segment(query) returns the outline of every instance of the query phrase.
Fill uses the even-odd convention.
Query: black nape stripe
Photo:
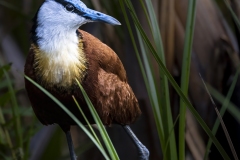
[[[78,15],[86,18],[87,19],[92,20],[92,18],[88,16],[87,16],[86,12],[83,11],[76,8],[74,4],[71,3],[64,0],[54,0],[57,2],[61,4],[65,7],[70,4],[71,5],[74,7],[73,13],[79,14]]]
[[[54,0],[57,2],[61,4],[70,3],[64,0]]]
[[[37,22],[37,17],[41,6],[40,6],[37,11],[35,15],[32,20],[33,24],[30,32],[31,33],[31,37],[30,38],[33,43],[38,45],[39,38],[40,40],[41,38],[37,36],[37,34],[36,30],[39,25],[38,20]],[[70,4],[64,0],[54,0],[57,2],[63,4]]]
[[[38,40],[39,42],[40,37],[37,36],[36,30],[38,25],[37,18],[38,13],[40,8],[39,8],[36,13],[32,20],[33,24],[33,25],[30,32],[31,34],[31,39],[34,44],[37,44]]]

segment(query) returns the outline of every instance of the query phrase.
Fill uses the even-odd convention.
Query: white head
[[[86,68],[86,60],[85,56],[81,47],[79,49],[79,40],[76,32],[79,27],[84,24],[88,22],[92,22],[97,21],[103,22],[114,25],[120,25],[119,21],[112,17],[107,15],[87,8],[85,4],[79,0],[45,0],[45,1],[40,8],[34,19],[34,24],[32,30],[32,38],[33,42],[37,47],[39,49],[38,54],[35,55],[36,62],[35,62],[37,71],[41,78],[42,76],[44,81],[50,84],[56,84],[59,86],[67,86],[72,84],[76,77],[80,78],[84,76],[84,72]]]
[[[50,28],[58,32],[63,32],[74,31],[74,32],[82,25],[89,22],[102,22],[107,23],[113,25],[120,25],[119,21],[112,17],[97,11],[89,9],[82,1],[78,0],[45,0],[45,1],[40,8],[35,18],[35,23],[33,27],[33,37],[38,38],[42,38],[40,31],[43,32],[42,27],[45,28],[44,30],[49,27]]]

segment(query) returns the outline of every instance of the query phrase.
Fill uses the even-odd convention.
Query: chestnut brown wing
[[[122,124],[129,124],[133,122],[141,113],[137,100],[131,88],[127,82],[126,72],[124,68],[122,63],[119,58],[113,50],[96,38],[86,32],[79,30],[82,35],[84,52],[88,61],[88,70],[86,82],[83,83],[86,90],[88,94],[94,103],[95,107],[101,118],[104,123],[108,125],[114,122]]]

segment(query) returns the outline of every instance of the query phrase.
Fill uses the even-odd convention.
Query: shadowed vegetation
[[[183,160],[188,158],[193,159],[233,159],[232,153],[218,119],[214,107],[199,75],[201,74],[221,114],[238,155],[240,146],[239,131],[239,100],[240,84],[238,78],[239,71],[240,3],[236,0],[227,1],[223,0],[211,1],[207,0],[195,1],[154,0],[150,1],[141,0],[137,1],[121,0],[106,1],[94,0],[88,1],[83,1],[87,6],[108,14],[118,19],[123,25],[116,27],[98,23],[92,23],[82,26],[81,29],[88,31],[113,48],[122,60],[128,75],[128,80],[138,98],[143,114],[132,127],[136,134],[150,152],[150,159],[176,159]],[[31,108],[24,89],[24,82],[23,68],[30,43],[29,39],[31,26],[31,20],[42,2],[42,0],[29,1],[23,0],[16,1],[12,0],[1,0],[0,5],[0,132],[0,159],[69,159],[68,152],[64,136],[58,128],[53,126],[43,127],[36,118]],[[72,132],[76,153],[80,159],[129,159],[137,159],[136,151],[130,140],[124,132],[121,127],[106,128],[113,145],[111,143],[102,127],[87,127],[81,127],[74,127]],[[85,132],[95,132],[90,140]],[[83,128],[90,131],[82,132]]]

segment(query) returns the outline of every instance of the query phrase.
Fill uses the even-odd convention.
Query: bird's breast
[[[50,87],[54,86],[58,86],[60,88],[68,88],[72,86],[74,84],[76,84],[76,80],[77,78],[80,82],[84,77],[86,72],[87,66],[87,61],[84,53],[83,52],[83,48],[82,43],[80,43],[76,46],[66,45],[59,46],[58,50],[51,51],[47,52],[42,50],[37,46],[34,44],[32,44],[31,49],[35,52],[34,61],[34,67],[37,78],[41,85]]]

